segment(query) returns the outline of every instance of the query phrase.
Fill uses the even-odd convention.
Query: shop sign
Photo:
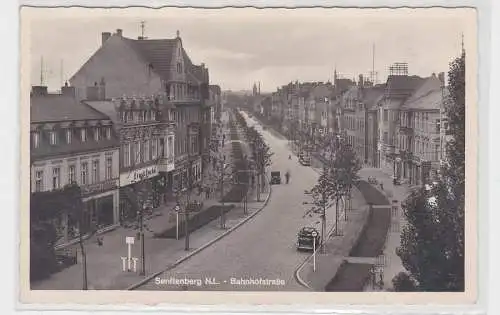
[[[120,186],[125,186],[147,179],[154,177],[158,175],[158,167],[157,165],[154,165],[146,167],[140,169],[134,170],[120,175]]]
[[[110,190],[116,189],[118,187],[117,182],[116,180],[110,180],[106,181],[93,184],[86,185],[81,187],[81,191],[82,195],[87,195],[96,194]]]

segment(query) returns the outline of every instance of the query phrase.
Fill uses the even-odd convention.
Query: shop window
[[[59,189],[60,187],[60,168],[58,167],[54,167],[52,170],[52,189]]]
[[[37,170],[39,171],[35,171],[35,191],[37,192],[39,192],[43,191],[43,170]]]

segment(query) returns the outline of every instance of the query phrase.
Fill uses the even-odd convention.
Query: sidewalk
[[[253,196],[248,200],[248,213],[245,215],[240,204],[233,204],[235,207],[225,215],[226,223],[226,229],[220,229],[218,218],[197,230],[192,232],[190,236],[190,251],[184,251],[184,237],[178,240],[161,238],[155,238],[154,234],[176,226],[176,215],[174,210],[175,202],[169,202],[154,211],[155,215],[144,221],[145,233],[146,275],[163,270],[166,266],[174,264],[180,259],[225,233],[229,229],[262,208],[265,203],[261,202],[252,202]],[[125,242],[125,237],[136,237],[138,230],[121,227],[101,235],[103,243],[99,246],[95,237],[85,241],[85,248],[87,256],[88,289],[126,289],[131,285],[145,278],[138,273],[141,267],[139,260],[137,264],[137,272],[132,272],[123,271],[122,258],[127,256],[127,246]],[[82,290],[82,269],[80,246],[76,244],[69,247],[78,250],[78,263],[57,273],[46,279],[32,283],[31,289],[60,290]],[[203,211],[214,205],[219,204],[219,194],[212,194],[211,199],[205,199],[205,194],[197,195],[194,191],[190,199],[203,201]],[[140,242],[136,239],[131,248],[132,257],[140,258]],[[232,146],[226,145],[224,150],[230,151]],[[183,222],[181,215],[179,224]]]
[[[355,188],[352,193],[352,210],[347,213],[348,220],[345,221],[343,215],[340,216],[339,227],[339,236],[331,236],[325,243],[325,253],[321,253],[318,249],[316,253],[316,269],[314,272],[313,263],[312,255],[307,259],[304,265],[299,268],[296,273],[297,279],[304,284],[315,291],[325,291],[325,288],[336,274],[343,261],[349,254],[363,230],[363,228],[368,216],[368,208],[360,191]]]
[[[379,185],[378,189],[385,194],[391,203],[395,200],[398,201],[394,204],[398,206],[398,211],[396,212],[391,211],[391,225],[385,245],[383,254],[385,257],[385,265],[383,271],[384,290],[392,290],[392,280],[394,276],[400,272],[405,270],[400,259],[396,254],[396,249],[400,244],[400,233],[403,227],[406,223],[401,208],[401,202],[405,200],[411,187],[406,184],[398,185],[394,186],[391,176],[376,168],[367,168],[360,171],[360,175],[366,178],[370,176],[377,178],[378,182],[383,184],[384,191],[382,191]],[[365,290],[372,290],[374,289],[366,287]]]

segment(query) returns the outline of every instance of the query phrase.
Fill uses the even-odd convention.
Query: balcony
[[[174,156],[171,156],[167,157],[161,157],[158,161],[158,166],[159,172],[170,172],[174,170],[175,168],[175,160]]]

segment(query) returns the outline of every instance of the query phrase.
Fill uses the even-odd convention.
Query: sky
[[[30,81],[32,85],[40,85],[41,61],[43,57],[43,82],[51,90],[58,90],[62,83],[71,77],[101,45],[101,32],[114,32],[118,28],[123,29],[123,36],[133,38],[141,35],[140,21],[145,21],[145,36],[152,39],[163,38],[174,38],[178,29],[184,47],[195,64],[205,63],[209,70],[211,84],[219,84],[223,90],[251,90],[253,83],[261,81],[261,92],[271,92],[291,81],[333,81],[333,70],[336,68],[341,77],[357,79],[359,74],[368,75],[373,66],[378,73],[378,82],[385,81],[389,66],[395,62],[408,62],[409,74],[424,76],[448,70],[448,65],[461,52],[462,32],[466,47],[473,39],[470,25],[475,22],[475,12],[471,9],[315,9],[209,9],[192,9],[170,8],[160,10],[146,9],[94,9],[59,8],[55,9],[22,9],[21,18],[26,33],[27,57],[30,61]]]

